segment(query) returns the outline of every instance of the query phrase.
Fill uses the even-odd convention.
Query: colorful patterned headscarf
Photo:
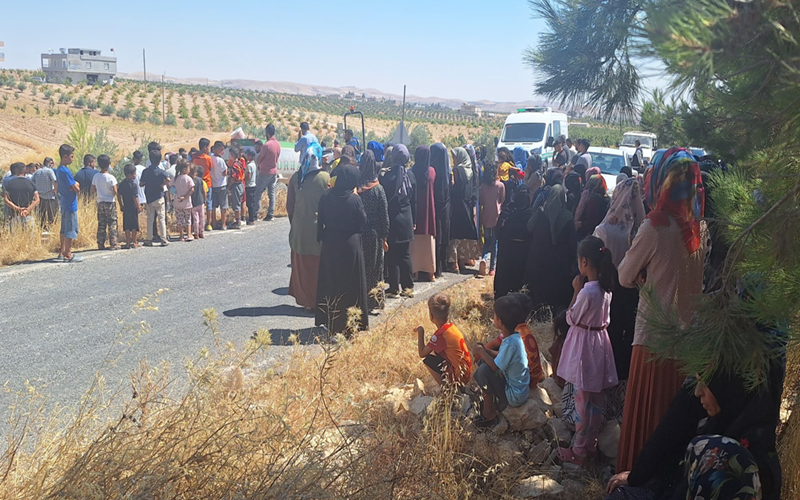
[[[669,226],[671,216],[680,227],[685,244],[690,253],[694,253],[700,246],[700,225],[698,219],[703,217],[705,200],[701,174],[698,163],[689,151],[683,148],[672,148],[660,156],[656,156],[653,169],[646,187],[647,200],[652,209],[648,216],[654,226]]]

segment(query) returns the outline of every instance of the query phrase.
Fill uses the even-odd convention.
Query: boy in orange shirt
[[[434,378],[439,384],[443,385],[443,378],[446,378],[448,383],[464,386],[472,377],[472,361],[470,353],[462,333],[449,319],[450,299],[447,295],[440,293],[435,295],[428,300],[429,313],[431,322],[438,328],[426,346],[424,329],[421,325],[417,327],[419,355]]]
[[[534,387],[544,379],[544,373],[541,365],[540,354],[537,342],[527,323],[520,323],[514,331],[519,332],[525,348],[527,356],[530,375],[530,388]],[[502,332],[498,337],[488,342],[485,346],[486,349],[494,352],[498,351],[504,337]]]
[[[210,140],[206,138],[201,138],[199,141],[199,150],[197,154],[192,157],[193,164],[204,168],[202,178],[208,189],[206,200],[207,205],[205,218],[206,224],[205,231],[211,231],[212,229],[210,224],[211,220],[211,213],[213,206],[212,201],[211,190],[212,186],[210,172],[212,165],[212,159],[209,154],[210,150]]]

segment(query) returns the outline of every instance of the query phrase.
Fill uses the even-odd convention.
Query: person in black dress
[[[389,227],[388,204],[385,192],[377,178],[377,165],[373,151],[368,150],[361,156],[360,163],[361,178],[360,182],[359,193],[367,215],[367,219],[362,231],[362,244],[364,256],[369,307],[370,311],[383,306],[384,291],[378,288],[378,283],[382,281],[384,269],[384,253],[389,233]]]
[[[340,333],[351,333],[368,328],[368,312],[367,289],[361,233],[367,217],[361,198],[354,192],[359,184],[360,174],[357,168],[351,165],[337,166],[337,182],[320,200],[318,215],[318,239],[322,244],[317,293],[317,308],[315,324],[327,326],[331,334]],[[353,307],[360,309],[360,314],[353,324],[348,322],[349,310]]]
[[[572,214],[566,207],[567,202],[565,190],[561,184],[556,184],[551,189],[548,197],[543,206],[533,210],[533,214],[527,225],[528,231],[532,234],[525,274],[525,279],[534,307],[534,311],[538,311],[545,307],[550,307],[554,315],[568,308],[573,295],[572,281],[577,271],[577,247],[576,232]]]
[[[494,283],[495,300],[510,293],[521,291],[525,284],[525,275],[526,265],[530,244],[531,234],[527,229],[527,224],[531,216],[530,201],[530,191],[526,185],[518,187],[514,200],[504,208],[498,221],[497,230],[498,245],[496,271]]]
[[[435,143],[430,147],[431,155],[431,165],[435,171],[434,193],[436,220],[436,276],[440,277],[447,267],[447,250],[450,240],[450,220],[451,216],[450,193],[452,179],[450,165],[450,157],[446,147],[440,143]]]
[[[411,157],[405,145],[399,144],[393,148],[390,168],[380,180],[387,197],[390,226],[388,240],[388,249],[385,255],[389,287],[386,293],[388,297],[395,297],[401,292],[406,296],[413,296],[413,273],[410,252],[410,243],[413,239],[416,217],[416,181],[414,175],[406,170],[406,165]]]

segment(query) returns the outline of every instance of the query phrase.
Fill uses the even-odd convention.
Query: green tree
[[[601,110],[605,117],[635,116],[641,92],[641,74],[643,66],[657,64],[690,104],[679,111],[684,138],[688,137],[737,164],[730,175],[712,174],[709,184],[713,191],[713,209],[722,238],[731,246],[715,286],[719,291],[703,296],[692,327],[678,328],[667,316],[655,313],[645,318],[654,335],[652,347],[662,353],[675,353],[685,364],[686,370],[707,376],[715,370],[739,373],[754,382],[762,376],[771,352],[757,326],[761,325],[788,330],[795,337],[800,309],[800,247],[795,240],[800,228],[800,128],[800,100],[797,90],[800,79],[800,2],[740,2],[717,0],[653,0],[647,3],[630,0],[536,0],[530,3],[536,13],[544,18],[548,28],[536,47],[526,51],[526,60],[541,76],[536,83],[537,92],[567,102],[585,101]],[[670,117],[657,118],[658,106],[654,103],[643,117],[653,126],[662,126]],[[740,285],[748,285],[748,294],[741,294]]]

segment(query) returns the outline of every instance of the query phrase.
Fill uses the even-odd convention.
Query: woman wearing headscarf
[[[383,297],[385,291],[377,286],[383,280],[384,268],[384,254],[389,233],[389,222],[387,198],[384,190],[377,178],[377,166],[373,150],[369,149],[362,156],[360,162],[360,186],[358,192],[364,206],[367,216],[362,232],[362,245],[364,256],[366,283],[368,294],[368,309],[371,311],[383,306],[384,302]]]
[[[692,155],[682,148],[673,148],[660,157],[654,167],[647,190],[647,196],[654,208],[641,225],[631,246],[619,266],[619,282],[624,287],[635,288],[642,284],[650,289],[663,310],[676,315],[681,325],[689,324],[695,308],[696,296],[701,295],[707,228],[698,220],[704,214],[704,195],[699,167]],[[647,300],[639,300],[622,428],[616,469],[622,471],[631,469],[642,446],[656,427],[682,382],[676,362],[672,360],[656,360],[647,347],[648,334],[647,319],[650,308]]]
[[[543,206],[533,210],[532,216],[526,227],[531,234],[531,240],[526,267],[525,279],[534,305],[534,311],[549,305],[554,315],[568,308],[573,294],[572,281],[576,271],[577,247],[576,234],[572,215],[566,207],[566,194],[564,188],[559,182],[551,187],[547,200]]]
[[[377,166],[376,172],[382,168],[384,161],[384,152],[385,148],[380,142],[374,141],[370,141],[367,145],[367,150],[372,151],[374,156],[374,160]]]
[[[451,197],[450,192],[452,180],[449,155],[446,147],[440,143],[435,143],[430,147],[431,155],[431,167],[435,170],[434,193],[434,200],[436,220],[436,276],[440,277],[447,268],[447,250],[450,240]]]
[[[587,201],[581,217],[576,219],[576,227],[578,242],[582,241],[587,236],[592,234],[597,225],[601,223],[605,217],[609,207],[610,203],[609,197],[607,193],[607,185],[602,175],[598,175],[591,176],[587,184]]]
[[[601,175],[601,170],[597,167],[592,167],[592,168],[585,170],[582,175],[583,179],[583,184],[584,188],[580,199],[574,215],[576,220],[580,220],[582,216],[589,199],[588,182],[591,177],[595,175]]]
[[[779,500],[781,496],[781,469],[776,450],[776,428],[779,422],[780,406],[784,370],[775,359],[771,364],[767,379],[753,390],[746,389],[746,382],[738,375],[715,373],[708,382],[687,378],[670,403],[654,432],[650,435],[630,469],[625,469],[610,479],[607,500],[654,499],[750,499]]]
[[[317,213],[320,200],[328,188],[329,174],[320,169],[318,158],[310,147],[304,167],[298,170],[291,178],[288,185],[286,206],[290,224],[289,242],[291,251],[291,275],[288,293],[295,298],[297,304],[309,311],[316,310],[317,282],[319,273],[321,245],[317,238]]]
[[[416,182],[416,227],[414,233],[414,239],[410,245],[410,250],[413,272],[419,280],[432,281],[436,270],[436,217],[434,192],[436,173],[431,165],[431,152],[428,146],[419,146],[415,152],[412,172]]]
[[[567,207],[570,212],[574,214],[581,197],[581,195],[583,188],[582,178],[578,173],[573,170],[566,175],[564,181],[564,185],[567,192]]]
[[[535,212],[538,208],[542,207],[549,198],[552,188],[557,185],[562,185],[564,177],[563,171],[556,167],[551,167],[547,169],[545,176],[545,185],[543,186],[535,193],[532,208]]]
[[[496,230],[498,239],[496,273],[494,283],[495,300],[508,294],[521,291],[525,285],[526,263],[530,249],[531,235],[526,226],[531,217],[530,198],[530,192],[527,186],[523,185],[519,189],[513,201],[505,206],[501,213]]]
[[[534,153],[528,158],[525,173],[524,183],[528,187],[529,193],[535,193],[542,185],[542,167],[543,163],[540,155]]]
[[[388,241],[388,248],[385,258],[389,287],[386,293],[388,297],[396,297],[401,293],[405,296],[412,297],[414,287],[410,249],[410,244],[414,237],[414,229],[417,208],[416,199],[416,181],[414,175],[407,171],[406,166],[410,158],[409,152],[404,144],[397,144],[393,149],[390,168],[384,176],[379,179],[387,195],[390,226]]]
[[[478,180],[474,165],[465,149],[460,146],[453,149],[455,164],[453,168],[452,209],[450,233],[451,239],[448,249],[448,262],[458,273],[465,268],[469,261],[475,261],[481,258],[481,249],[479,244],[475,216],[475,208],[477,201]]]
[[[331,334],[357,332],[368,328],[368,298],[361,233],[367,217],[361,198],[354,192],[359,185],[360,173],[356,167],[349,164],[337,166],[338,176],[336,184],[321,199],[319,204],[318,239],[322,244],[317,294],[317,303],[316,324],[327,326]],[[350,312],[354,307],[360,311],[357,315]]]
[[[331,178],[329,186],[334,187],[336,182],[336,178],[338,174],[337,169],[338,167],[348,165],[358,168],[358,163],[356,159],[356,151],[354,147],[346,144],[342,149],[341,155],[338,161],[334,161],[330,174]]]

